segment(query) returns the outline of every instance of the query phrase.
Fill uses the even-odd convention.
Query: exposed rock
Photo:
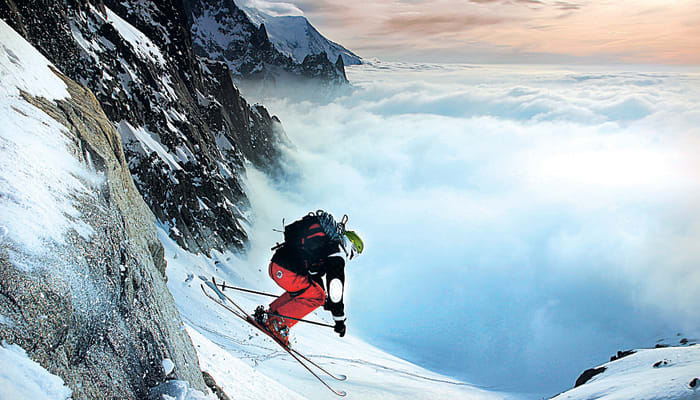
[[[592,368],[585,371],[578,377],[575,383],[575,387],[581,386],[582,385],[586,383],[595,376],[602,373],[606,370],[606,367],[599,367],[597,368]]]
[[[142,399],[148,397],[149,389],[166,380],[160,362],[167,357],[175,364],[174,376],[188,382],[198,390],[207,391],[199,369],[196,354],[165,281],[163,251],[156,234],[153,215],[133,184],[122,150],[119,135],[90,91],[59,74],[67,85],[71,98],[54,102],[23,93],[24,98],[66,127],[65,135],[70,139],[69,151],[86,166],[106,179],[84,183],[95,193],[76,194],[72,200],[81,213],[80,218],[93,232],[89,237],[70,230],[64,243],[51,242],[45,243],[50,252],[40,257],[8,240],[0,242],[0,314],[15,322],[10,325],[0,324],[0,339],[20,345],[32,358],[53,374],[61,377],[73,392],[73,399]],[[17,260],[39,266],[34,269],[19,268]]]
[[[203,377],[206,384],[215,395],[221,400],[231,400],[221,388],[217,384],[211,375],[205,371],[202,371]]]
[[[611,362],[622,358],[633,354],[636,352],[633,350],[627,350],[625,351],[618,351],[616,355],[611,356],[610,359]]]

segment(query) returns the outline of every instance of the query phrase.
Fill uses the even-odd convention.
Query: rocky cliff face
[[[197,54],[203,57],[225,62],[234,73],[239,80],[256,80],[273,81],[294,79],[329,85],[342,85],[347,83],[343,64],[334,64],[329,60],[324,48],[317,54],[298,62],[288,55],[282,53],[270,40],[264,23],[254,24],[245,12],[235,4],[233,0],[185,0],[191,24],[194,48]]]
[[[16,43],[22,39],[8,36],[13,32],[0,20],[3,43],[0,47],[0,73],[3,77],[0,100],[5,120],[0,142],[1,157],[6,161],[0,174],[0,201],[4,210],[0,217],[3,233],[0,238],[0,339],[20,345],[36,361],[53,374],[60,376],[73,392],[73,399],[146,399],[151,389],[167,379],[161,362],[166,358],[175,362],[175,370],[170,377],[188,381],[196,389],[207,391],[193,346],[186,332],[165,281],[163,249],[157,237],[153,215],[135,187],[123,153],[119,134],[101,108],[99,101],[90,91],[57,72],[67,87],[69,98],[53,101],[22,91],[15,96],[16,89],[5,87],[7,79],[23,80],[6,67],[27,63],[17,51],[7,47],[9,41]],[[71,163],[60,159],[79,159],[79,166],[63,174],[83,183],[84,191],[74,191],[64,188],[65,182],[53,180],[55,173],[45,168],[59,169]],[[23,149],[19,144],[41,134],[29,125],[33,123],[45,131],[45,138],[63,144],[44,153],[35,147]],[[70,205],[70,213],[49,211],[56,219],[41,218],[23,199],[36,203],[39,211],[43,207],[54,208],[48,198]],[[58,238],[46,233],[57,229],[55,225],[73,226]],[[40,239],[27,241],[25,231],[37,230]],[[47,198],[36,198],[43,188],[47,188]],[[31,182],[26,180],[34,174],[44,178]],[[39,87],[46,82],[33,82]]]
[[[74,0],[51,2],[36,0],[0,0],[0,15],[70,78],[84,84],[94,92],[107,117],[118,128],[129,167],[139,190],[160,223],[167,227],[181,246],[192,251],[208,253],[212,250],[245,250],[247,243],[245,226],[248,203],[241,179],[247,160],[259,169],[274,174],[279,170],[279,152],[277,144],[285,138],[279,122],[260,105],[250,106],[240,95],[232,80],[230,67],[224,62],[201,58],[195,55],[185,5],[179,0],[151,1],[94,0],[89,2]],[[265,48],[264,31],[252,41]]]

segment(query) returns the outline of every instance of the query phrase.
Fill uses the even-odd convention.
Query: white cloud
[[[240,4],[244,7],[248,7],[256,9],[273,16],[285,16],[289,15],[296,16],[300,16],[304,15],[302,10],[292,3],[262,0],[243,0]]]
[[[365,236],[366,254],[348,267],[350,326],[387,345],[399,345],[405,356],[500,389],[529,390],[546,396],[566,388],[583,369],[593,366],[621,348],[653,345],[654,340],[675,330],[699,335],[700,274],[696,271],[700,258],[696,243],[700,236],[700,185],[696,157],[700,148],[700,110],[694,103],[700,92],[698,75],[670,71],[638,72],[504,67],[416,66],[382,63],[349,68],[349,73],[358,90],[329,104],[267,100],[268,107],[279,116],[297,149],[288,154],[301,168],[300,177],[275,191],[255,177],[252,199],[255,210],[270,221],[297,217],[310,209],[325,208],[339,216],[348,212],[351,226]]]

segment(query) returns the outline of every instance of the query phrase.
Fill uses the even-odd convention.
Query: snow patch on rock
[[[123,38],[131,44],[135,52],[142,58],[153,61],[161,66],[165,66],[166,62],[164,57],[157,46],[144,34],[124,20],[118,15],[105,6],[107,12],[108,20],[115,28]]]
[[[175,366],[172,360],[166,358],[164,359],[163,359],[161,363],[164,373],[166,376],[170,375],[173,371]]]
[[[171,380],[152,388],[149,396],[149,400],[219,400],[216,396],[212,394],[207,395],[197,390],[190,388],[188,381],[176,380]]]

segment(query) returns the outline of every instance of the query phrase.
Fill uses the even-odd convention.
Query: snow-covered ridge
[[[283,53],[290,56],[297,62],[302,62],[306,56],[325,52],[330,62],[335,62],[341,56],[345,65],[357,65],[362,63],[362,59],[358,56],[338,43],[333,42],[324,37],[304,16],[273,16],[249,5],[241,7],[256,26],[264,24],[271,42]]]
[[[189,0],[187,4],[188,17],[191,22],[192,43],[197,54],[201,57],[225,62],[240,82],[251,80],[257,87],[262,83],[274,83],[278,81],[298,81],[310,84],[317,84],[329,86],[344,86],[347,82],[344,65],[338,58],[329,61],[328,56],[318,57],[323,50],[314,49],[300,60],[295,60],[290,53],[281,51],[271,40],[268,28],[252,22],[249,16],[233,0]],[[306,28],[302,27],[304,33]]]
[[[587,382],[553,398],[553,400],[583,400],[594,399],[603,400],[626,399],[665,400],[695,400],[700,399],[700,346],[696,344],[688,347],[667,347],[637,350],[631,354],[607,363],[591,370],[591,374],[596,373]]]

